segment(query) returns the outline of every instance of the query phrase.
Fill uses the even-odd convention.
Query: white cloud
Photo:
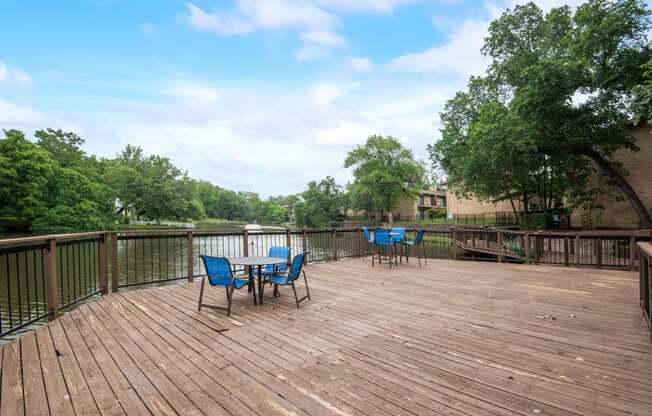
[[[333,29],[338,23],[338,18],[316,2],[304,0],[237,0],[234,6],[229,9],[219,9],[212,12],[207,12],[192,3],[187,4],[189,14],[185,17],[189,25],[197,30],[211,31],[224,36],[244,35],[260,29],[270,31],[287,29],[299,31],[299,36],[304,45],[296,51],[296,58],[300,61],[305,61],[327,56],[329,52],[325,49],[332,47],[341,48],[347,46],[347,40]]]
[[[208,30],[223,35],[239,35],[252,32],[257,29],[273,30],[284,28],[304,28],[321,29],[332,27],[337,20],[333,15],[314,5],[304,2],[288,0],[238,0],[234,8],[227,10],[217,10],[211,14],[191,3],[186,4],[190,13],[187,17],[188,23],[197,30]]]
[[[318,105],[323,106],[332,104],[332,102],[345,95],[351,89],[348,87],[332,83],[325,83],[319,83],[312,87],[310,94],[312,101]]]
[[[427,0],[316,0],[312,3],[338,11],[351,13],[358,12],[372,12],[386,14],[391,13],[398,7],[407,5],[427,2]]]
[[[352,57],[348,59],[347,64],[350,69],[355,72],[370,72],[375,69],[375,65],[371,58],[367,57]]]
[[[311,43],[325,46],[340,47],[345,47],[347,43],[346,39],[342,36],[334,32],[326,30],[312,30],[314,31],[301,32],[300,35],[301,40],[307,43]]]
[[[335,126],[316,130],[314,133],[313,142],[317,144],[332,145],[352,145],[364,143],[367,137],[374,133],[372,127],[363,123],[344,120],[340,120],[335,123]]]
[[[418,73],[425,72],[444,74],[449,74],[464,78],[482,73],[490,61],[480,53],[487,32],[488,22],[472,20],[465,20],[447,34],[448,40],[446,44],[434,47],[421,52],[411,53],[393,59],[388,65],[389,70]]]
[[[203,30],[212,31],[222,35],[239,35],[249,33],[255,30],[255,25],[251,22],[243,21],[229,13],[224,12],[208,13],[191,3],[188,3],[187,6],[190,14],[187,17],[188,24],[197,30]]]
[[[23,125],[28,124],[37,123],[43,120],[42,114],[30,108],[17,105],[0,99],[0,123],[6,123],[6,128],[12,128],[12,125],[17,124]]]
[[[4,62],[0,61],[0,86],[12,86],[24,88],[31,87],[33,84],[32,78],[25,72],[19,68],[13,67],[8,67]]]

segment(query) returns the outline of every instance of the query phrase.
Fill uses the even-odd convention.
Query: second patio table
[[[248,256],[246,257],[241,257],[229,258],[229,262],[233,265],[244,266],[257,267],[258,275],[258,303],[256,303],[256,296],[253,297],[256,305],[263,305],[262,286],[262,266],[287,264],[289,262],[286,258],[262,256]],[[253,278],[250,273],[250,279],[254,284]]]

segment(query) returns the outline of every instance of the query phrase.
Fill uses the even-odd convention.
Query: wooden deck
[[[108,414],[251,415],[642,415],[652,415],[652,345],[638,306],[637,275],[631,272],[438,260],[431,260],[428,266],[374,267],[358,259],[307,266],[313,300],[296,310],[291,293],[284,289],[277,300],[268,295],[264,306],[254,307],[244,289],[235,296],[233,320],[212,309],[195,310],[200,285],[187,283],[115,293],[78,308],[59,319],[2,347],[0,412],[3,416],[20,415]],[[224,292],[210,287],[205,294],[207,302],[224,303]]]

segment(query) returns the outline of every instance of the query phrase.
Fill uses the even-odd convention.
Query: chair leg
[[[229,315],[230,317],[233,294],[235,288],[232,284],[232,286],[226,288],[227,294],[228,305],[227,308],[227,318]]]
[[[252,279],[254,278],[250,278],[248,286],[248,293],[249,291],[252,295],[255,307],[258,303],[257,297],[257,294],[255,288],[255,280]]]
[[[206,278],[205,275],[202,279],[200,291],[198,306],[198,311],[200,311],[202,306],[202,301],[203,297],[204,287]]]
[[[309,288],[308,286],[306,274],[304,270],[302,270],[302,273],[303,275],[306,288],[308,300],[311,300],[310,295]]]
[[[427,266],[427,260],[425,246],[426,245],[422,244],[422,252],[424,260],[425,265]]]
[[[296,304],[297,308],[298,310],[299,308],[299,300],[297,295],[296,288],[294,282],[291,283],[291,284],[294,294]]]

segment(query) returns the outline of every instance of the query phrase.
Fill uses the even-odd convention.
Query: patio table
[[[269,265],[273,265],[288,264],[288,259],[279,257],[259,256],[248,256],[246,257],[239,257],[229,258],[229,262],[233,265],[244,266],[257,267],[258,273],[258,304],[263,305],[262,280],[262,266]],[[255,283],[251,274],[249,276],[255,291]],[[254,300],[256,300],[256,296],[254,296]]]

